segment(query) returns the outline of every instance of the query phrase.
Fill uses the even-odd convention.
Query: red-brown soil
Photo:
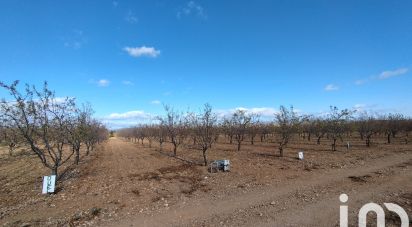
[[[189,164],[193,162],[201,163],[201,153],[189,147],[181,147],[178,151],[178,156],[190,162],[180,160],[169,156],[171,148],[166,145],[161,153],[155,144],[152,149],[145,145],[128,142],[118,138],[112,138],[88,157],[84,157],[79,165],[67,175],[65,180],[58,183],[58,192],[54,195],[41,195],[41,176],[49,174],[48,170],[42,167],[35,156],[21,155],[9,157],[5,151],[0,156],[0,224],[7,226],[72,226],[83,225],[108,226],[339,226],[339,194],[344,193],[349,194],[350,223],[355,226],[357,212],[362,205],[369,202],[395,202],[404,207],[408,214],[412,215],[412,146],[396,141],[395,145],[380,143],[367,148],[362,141],[356,140],[349,151],[342,146],[335,152],[331,152],[327,141],[322,141],[322,145],[316,145],[316,141],[298,139],[286,149],[286,157],[278,157],[275,143],[244,144],[241,151],[235,151],[237,145],[220,142],[209,151],[209,160],[230,159],[232,165],[230,172],[209,173],[204,166]],[[395,216],[388,213],[386,222],[396,224],[398,220]],[[305,161],[300,161],[296,159],[299,150],[305,151]]]

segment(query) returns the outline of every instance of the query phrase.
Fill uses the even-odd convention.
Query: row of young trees
[[[320,144],[322,139],[326,138],[331,144],[331,150],[336,151],[338,142],[343,141],[343,137],[352,137],[356,132],[369,148],[373,136],[387,138],[387,143],[392,143],[391,138],[395,138],[399,133],[403,133],[404,142],[408,143],[409,134],[412,130],[412,120],[399,114],[391,114],[384,116],[376,116],[365,113],[359,113],[346,109],[340,110],[336,107],[330,107],[329,113],[324,116],[299,115],[292,107],[288,108],[281,106],[273,121],[260,121],[260,115],[249,113],[243,110],[238,110],[229,117],[220,119],[214,114],[210,105],[206,104],[203,110],[199,113],[179,113],[169,106],[165,107],[165,116],[157,117],[157,124],[143,124],[135,127],[118,130],[117,135],[131,140],[143,142],[146,138],[151,148],[153,141],[158,141],[160,149],[165,142],[170,142],[173,146],[173,154],[176,155],[179,147],[184,143],[189,144],[202,151],[204,163],[207,166],[207,150],[222,137],[231,144],[235,143],[239,152],[241,149],[241,145],[248,139],[253,146],[257,137],[263,142],[275,142],[280,156],[284,156],[284,150],[293,138],[301,138],[310,141],[315,137],[316,144]]]
[[[52,175],[56,175],[60,177],[58,169],[70,160],[74,160],[75,165],[79,163],[81,155],[81,146],[85,148],[85,156],[97,146],[95,145],[108,138],[108,131],[104,125],[92,117],[94,112],[90,105],[85,105],[77,108],[74,98],[56,98],[54,92],[49,89],[46,81],[41,90],[26,84],[25,89],[21,91],[18,88],[19,80],[9,85],[0,81],[0,86],[8,92],[12,99],[7,101],[4,97],[0,102],[0,142],[8,146],[10,155],[12,155],[14,148],[20,145],[29,148],[39,159],[43,165],[51,170]]]

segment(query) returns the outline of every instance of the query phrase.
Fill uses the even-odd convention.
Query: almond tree
[[[362,140],[365,139],[366,146],[369,147],[370,147],[371,141],[371,137],[376,134],[378,130],[377,126],[377,122],[375,118],[373,116],[369,116],[367,113],[363,113],[358,119],[357,124],[357,130],[360,135]]]
[[[180,114],[176,112],[171,108],[169,106],[165,106],[166,116],[162,118],[163,117],[159,117],[160,124],[166,129],[167,133],[168,136],[173,146],[173,155],[176,156],[178,147],[183,143],[188,134],[187,125],[186,119]]]
[[[98,144],[102,141],[107,140],[109,136],[109,132],[107,128],[100,122],[94,119],[90,119],[85,126],[85,131],[83,139],[83,141],[86,146],[86,155],[89,155],[90,151],[94,150],[97,144]]]
[[[272,131],[271,129],[271,125],[270,125],[266,123],[260,123],[259,126],[259,130],[260,142],[263,142],[268,136],[271,132]]]
[[[98,132],[91,129],[92,116],[94,112],[90,104],[86,104],[88,105],[83,105],[83,109],[77,109],[73,112],[69,122],[68,123],[68,134],[69,132],[68,142],[72,147],[72,149],[75,153],[75,164],[79,164],[80,158],[80,151],[82,143],[86,144],[86,155],[89,155],[90,150],[94,148],[92,141],[88,141],[93,137],[97,137]]]
[[[204,161],[204,165],[207,166],[208,163],[207,158],[207,151],[212,145],[215,141],[215,139],[217,132],[217,126],[216,128],[217,120],[217,116],[212,112],[212,108],[209,104],[205,104],[203,112],[196,116],[192,116],[191,122],[194,128],[194,133],[196,136],[196,144],[202,151]]]
[[[249,136],[251,140],[251,145],[254,145],[255,139],[260,130],[261,125],[259,121],[260,115],[256,114],[257,115],[251,115],[251,121],[247,130]]]
[[[288,109],[284,106],[280,106],[279,113],[276,114],[276,116],[277,130],[280,135],[281,139],[279,143],[279,153],[280,157],[284,157],[284,149],[288,144],[293,134],[296,133],[300,123],[300,118],[295,111],[294,112],[293,106]]]
[[[391,138],[395,138],[398,132],[400,132],[402,129],[402,122],[404,121],[405,117],[401,114],[390,114],[387,116],[383,117],[383,122],[382,129],[384,132],[387,138],[387,143],[390,144],[391,142]]]
[[[311,123],[311,127],[312,127],[314,131],[314,135],[316,136],[317,140],[317,145],[320,145],[320,142],[323,137],[327,134],[327,122],[325,119],[319,118],[315,118]]]
[[[16,81],[9,86],[0,81],[0,86],[8,91],[13,98],[13,102],[7,102],[4,98],[0,103],[0,108],[5,117],[11,120],[27,143],[30,147],[33,153],[36,154],[44,166],[51,169],[51,175],[56,175],[59,180],[58,168],[68,161],[73,155],[74,151],[63,151],[67,143],[68,133],[67,126],[69,119],[68,114],[75,109],[74,99],[67,98],[63,101],[57,103],[54,93],[48,89],[47,82],[44,83],[43,89],[39,91],[33,86],[26,85],[25,93],[18,92],[17,87],[19,81]]]
[[[223,130],[222,130],[227,138],[229,138],[229,143],[232,144],[233,144],[233,139],[235,131],[235,126],[233,120],[232,122],[232,118],[227,118],[223,120],[222,127]]]
[[[13,151],[18,147],[21,142],[22,144],[22,139],[18,130],[15,126],[11,124],[9,120],[5,119],[0,119],[0,121],[3,121],[3,124],[0,125],[0,142],[5,143],[8,147],[9,155],[11,156],[13,155]]]
[[[161,122],[158,126],[154,127],[154,138],[159,144],[159,148],[161,151],[163,147],[163,143],[166,141],[167,136],[167,132],[164,125]]]
[[[328,136],[332,139],[332,151],[336,151],[336,145],[337,139],[343,140],[342,136],[345,134],[346,130],[346,123],[349,119],[351,116],[353,112],[346,109],[339,111],[340,110],[336,107],[331,106],[330,109],[330,113],[328,114],[327,123],[327,132]]]
[[[144,126],[142,125],[140,125],[136,127],[136,130],[138,141],[140,140],[141,141],[141,145],[145,144],[144,143],[144,139],[147,137],[146,132],[144,129]]]
[[[156,133],[155,126],[153,125],[144,125],[143,129],[142,129],[144,132],[147,139],[149,143],[149,148],[153,147],[152,146],[153,140],[155,140],[156,136]]]
[[[243,110],[237,110],[232,116],[231,121],[233,125],[233,132],[235,139],[237,142],[237,151],[240,151],[242,141],[243,141],[248,128],[250,126],[253,116],[249,114],[245,113],[247,112]]]

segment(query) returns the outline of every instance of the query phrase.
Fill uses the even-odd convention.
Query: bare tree
[[[156,130],[154,125],[144,125],[143,129],[142,129],[144,132],[147,139],[149,143],[149,148],[153,147],[152,146],[153,140],[155,140],[156,136]]]
[[[165,106],[166,116],[162,118],[162,117],[157,118],[160,120],[161,124],[166,130],[171,143],[173,144],[173,155],[176,156],[178,147],[183,143],[188,134],[186,120],[182,115],[176,112],[171,108],[169,106]]]
[[[145,144],[144,143],[144,139],[147,137],[146,132],[144,129],[144,125],[139,125],[135,128],[136,130],[136,132],[138,141],[141,141],[141,145]]]
[[[256,114],[252,114],[254,115],[251,115],[251,119],[248,129],[247,127],[247,132],[249,136],[251,141],[251,145],[254,145],[255,139],[260,130],[261,125],[259,121],[260,115]]]
[[[387,138],[387,143],[390,144],[391,142],[391,138],[395,138],[398,132],[400,132],[402,129],[402,122],[403,122],[405,118],[402,114],[398,114],[397,113],[393,114],[389,114],[388,116],[384,116],[383,118],[382,125],[381,125],[384,132]]]
[[[74,99],[67,98],[63,101],[59,102],[56,101],[54,93],[48,89],[47,83],[45,81],[42,91],[39,91],[33,86],[26,85],[25,93],[21,93],[17,90],[18,80],[9,85],[0,82],[0,86],[7,90],[14,99],[13,102],[8,102],[3,99],[0,104],[1,112],[15,124],[21,134],[24,138],[31,149],[38,157],[44,166],[51,169],[53,175],[58,175],[58,168],[70,159],[74,152],[64,151],[65,145],[67,145],[67,136],[68,138],[67,124],[69,120],[68,114],[75,109]]]
[[[227,138],[229,139],[229,143],[232,144],[233,144],[233,139],[235,131],[235,127],[234,123],[231,118],[227,119],[227,118],[223,120],[222,126],[222,130]]]
[[[372,136],[376,134],[378,131],[377,123],[376,119],[372,116],[370,116],[366,113],[364,113],[360,115],[360,116],[357,120],[356,124],[357,126],[357,130],[362,140],[365,139],[366,146],[369,147],[370,147],[371,141]]]
[[[346,109],[339,111],[340,110],[336,107],[331,106],[327,121],[327,131],[328,135],[332,140],[332,151],[336,151],[336,145],[337,139],[343,140],[342,136],[343,136],[346,130],[346,123],[351,116],[353,112]]]
[[[37,90],[34,86],[26,85],[25,90],[21,93],[17,88],[19,81],[16,81],[10,85],[0,82],[0,86],[8,91],[13,100],[9,101],[2,99],[0,103],[0,110],[3,118],[7,119],[14,127],[34,154],[38,157],[43,165],[51,170],[52,175],[56,175],[59,180],[61,176],[58,171],[59,167],[66,163],[76,153],[80,150],[81,139],[83,135],[80,125],[83,124],[73,98],[66,98],[62,100],[55,99],[55,93],[48,88],[47,82],[45,82],[42,90]],[[107,138],[108,132],[106,128],[100,125],[99,129],[92,131],[98,142]],[[66,149],[71,146],[72,149]]]
[[[165,126],[161,123],[156,127],[154,127],[154,138],[159,144],[159,148],[161,151],[163,147],[163,143],[166,141],[167,133]]]
[[[204,164],[206,167],[208,163],[207,158],[207,151],[212,145],[215,141],[215,137],[217,132],[216,123],[217,125],[217,116],[212,112],[212,108],[209,104],[205,104],[204,108],[202,113],[196,116],[192,117],[192,123],[194,127],[196,138],[196,144],[202,151],[204,162]]]
[[[98,136],[98,132],[92,129],[92,116],[94,112],[90,104],[86,104],[88,105],[83,105],[82,109],[77,109],[72,113],[68,122],[68,134],[69,132],[68,142],[72,147],[73,152],[75,152],[75,164],[79,164],[80,158],[80,151],[82,143],[86,144],[86,155],[89,155],[90,150],[94,148],[92,141],[88,141],[91,139]]]
[[[260,123],[259,126],[259,130],[260,142],[262,142],[267,139],[268,135],[270,134],[272,130],[271,125],[270,125],[266,123]]]
[[[0,119],[0,121],[4,121],[3,122],[0,126],[0,142],[4,143],[6,144],[8,148],[9,154],[11,156],[13,155],[13,151],[22,143],[22,139],[18,130],[17,127],[12,124],[13,123],[6,119]]]
[[[91,120],[87,122],[84,129],[85,133],[83,133],[83,141],[86,146],[86,155],[89,155],[90,151],[92,151],[95,149],[96,145],[102,141],[107,139],[109,135],[109,133],[105,126],[103,125],[98,121],[94,119],[89,119]]]
[[[253,117],[252,115],[246,113],[246,111],[242,110],[237,110],[232,116],[231,121],[233,125],[234,136],[236,141],[237,141],[237,150],[240,151],[242,141],[243,141],[248,128],[249,127]]]
[[[317,144],[320,145],[321,139],[326,135],[327,131],[327,123],[325,119],[319,118],[315,118],[311,123],[311,128],[313,128],[314,132],[315,137],[316,135],[317,140]]]
[[[280,106],[280,108],[279,113],[276,114],[276,118],[277,128],[279,133],[281,137],[281,141],[279,143],[279,151],[280,157],[284,157],[284,148],[286,147],[290,140],[293,134],[297,132],[297,129],[300,123],[300,118],[295,111],[294,112],[293,106],[288,109],[284,106]]]
[[[301,124],[301,129],[303,134],[303,138],[306,139],[306,136],[308,141],[311,141],[312,135],[314,135],[316,132],[316,127],[314,123],[316,120],[316,118],[315,117],[311,115],[307,115],[304,119]]]

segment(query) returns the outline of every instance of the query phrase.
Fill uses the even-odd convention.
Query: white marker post
[[[42,194],[54,193],[55,191],[55,187],[56,175],[52,175],[50,176],[44,176],[43,179],[43,183]]]
[[[304,158],[304,153],[302,151],[298,153],[298,158],[299,160],[303,160]]]

